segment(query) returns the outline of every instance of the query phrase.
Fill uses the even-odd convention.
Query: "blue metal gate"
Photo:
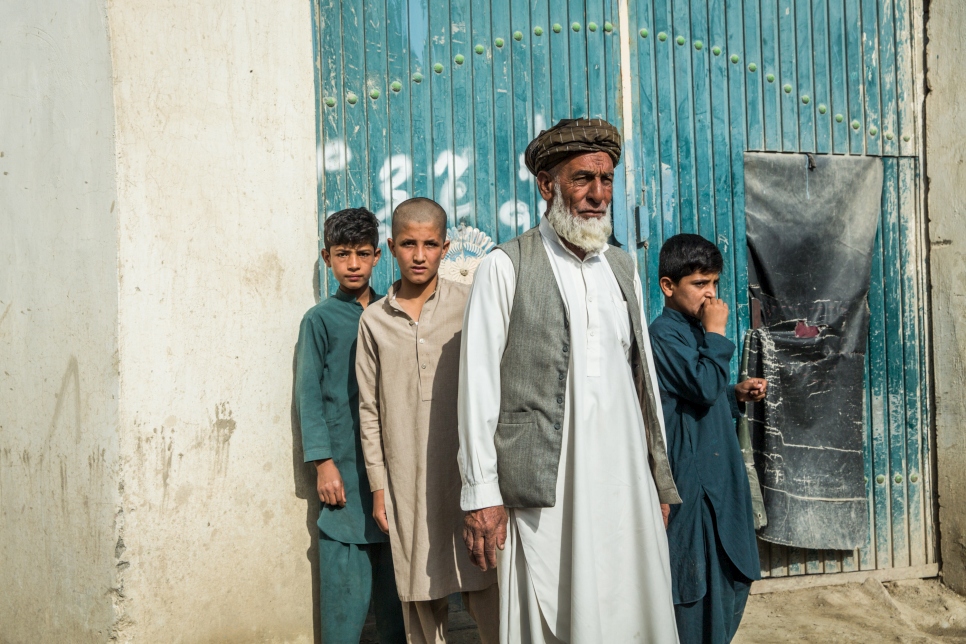
[[[696,232],[716,241],[726,260],[720,291],[735,313],[729,332],[736,343],[750,324],[744,226],[743,154],[746,150],[883,156],[884,186],[869,301],[871,322],[866,379],[867,403],[866,475],[871,525],[867,545],[853,552],[814,552],[761,544],[763,574],[770,577],[889,568],[923,568],[936,563],[930,470],[920,136],[919,10],[908,0],[341,0],[316,0],[320,217],[349,205],[367,205],[385,222],[394,205],[411,196],[431,196],[445,207],[452,221],[480,229],[501,242],[536,224],[543,205],[521,158],[529,139],[560,117],[603,116],[624,130],[626,147],[613,205],[616,239],[637,256],[651,317],[664,305],[657,283],[657,250],[664,239],[678,232]],[[374,280],[382,289],[394,279],[393,262],[383,261]]]

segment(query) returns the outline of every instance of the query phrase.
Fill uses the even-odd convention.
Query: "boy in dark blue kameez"
[[[361,448],[355,357],[359,323],[364,308],[380,297],[368,285],[372,270],[379,259],[377,218],[365,208],[354,208],[333,213],[325,222],[323,259],[340,286],[336,292],[304,314],[298,337],[295,400],[302,430],[304,461],[314,463],[318,494],[322,504],[318,521],[319,533],[321,634],[324,644],[357,644],[372,601],[380,644],[403,644],[406,640],[402,610],[397,591],[388,536],[379,529],[373,517],[373,496],[370,490]]]
[[[727,304],[717,298],[717,285],[722,266],[722,255],[712,243],[697,235],[675,235],[662,246],[659,259],[660,285],[665,297],[665,310],[649,327],[666,426],[669,461],[683,504],[672,506],[667,527],[676,619],[681,644],[701,643],[714,644],[730,642],[739,626],[752,581],[761,578],[749,486],[734,423],[743,410],[743,402],[763,400],[768,383],[753,377],[734,386],[729,384],[729,363],[736,346],[724,336],[728,313]]]

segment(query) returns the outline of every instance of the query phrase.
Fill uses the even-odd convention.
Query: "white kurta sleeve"
[[[509,320],[515,289],[515,272],[509,257],[500,250],[495,250],[484,259],[476,271],[472,288],[465,310],[461,344],[458,411],[460,445],[458,459],[462,479],[461,506],[464,511],[503,505],[499,487],[496,452],[494,441],[501,400],[500,366],[506,343]]]
[[[642,332],[644,340],[644,352],[646,356],[648,370],[652,383],[653,389],[655,396],[655,409],[659,422],[661,431],[665,446],[667,445],[666,432],[664,425],[664,416],[659,393],[659,383],[652,353],[651,343],[649,338],[648,323],[644,307],[644,300],[639,276],[635,271],[634,280],[635,293],[640,307],[640,312],[642,328]]]

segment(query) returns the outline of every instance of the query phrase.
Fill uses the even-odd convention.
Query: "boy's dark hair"
[[[325,220],[324,227],[324,242],[326,250],[338,245],[357,246],[371,244],[374,249],[378,247],[379,241],[379,223],[375,215],[366,208],[349,208],[334,213]]]
[[[723,261],[721,253],[715,245],[699,235],[691,234],[678,234],[667,239],[660,250],[659,259],[659,278],[667,277],[676,283],[682,278],[695,273],[721,273],[723,268]]]

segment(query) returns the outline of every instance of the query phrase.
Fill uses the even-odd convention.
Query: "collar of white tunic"
[[[602,255],[608,250],[609,246],[605,243],[603,247],[598,251],[588,251],[582,261],[562,240],[547,217],[543,215],[539,225],[539,229],[542,236],[551,243],[560,247],[576,261],[580,263]]]

